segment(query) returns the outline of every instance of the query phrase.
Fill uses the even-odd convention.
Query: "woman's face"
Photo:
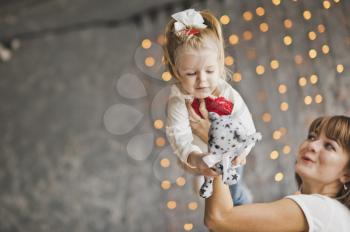
[[[322,133],[319,135],[311,133],[305,141],[300,145],[297,157],[297,162],[295,168],[297,174],[301,177],[303,181],[307,180],[321,184],[329,184],[339,182],[341,176],[344,175],[346,166],[349,161],[349,157],[345,150],[334,140],[328,138]]]
[[[177,56],[177,67],[179,76],[178,78],[180,82],[182,87],[188,94],[192,95],[196,98],[203,98],[207,97],[213,93],[217,86],[219,77],[220,77],[218,56],[217,49],[210,46],[199,49],[180,48]]]

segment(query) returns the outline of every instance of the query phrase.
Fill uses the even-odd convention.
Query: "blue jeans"
[[[243,183],[243,173],[244,167],[242,166],[237,168],[236,169],[237,173],[239,174],[240,178],[237,184],[231,185],[230,188],[229,186],[234,205],[239,206],[237,205],[242,205],[251,203],[251,200],[248,193],[247,194],[247,190]]]

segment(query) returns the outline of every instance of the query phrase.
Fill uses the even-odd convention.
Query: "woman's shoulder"
[[[337,200],[333,198],[326,196],[318,194],[300,194],[296,195],[292,195],[285,197],[292,200],[300,207],[304,214],[309,225],[310,231],[330,231],[331,228],[331,231],[350,231],[350,210],[343,204]],[[333,229],[338,228],[335,230]]]
[[[338,207],[336,208],[344,209],[346,213],[348,213],[350,217],[350,210],[343,204],[337,200],[333,198],[324,195],[318,194],[295,194],[297,195],[292,195],[285,197],[295,201],[303,203],[315,204],[316,205],[321,204],[326,207],[333,206]]]

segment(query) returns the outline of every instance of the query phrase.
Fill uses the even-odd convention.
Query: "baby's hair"
[[[168,69],[172,76],[176,77],[180,76],[179,75],[176,68],[176,53],[179,47],[184,46],[194,49],[199,49],[203,47],[207,39],[211,39],[217,46],[218,50],[220,75],[221,78],[225,78],[224,53],[224,42],[222,34],[222,30],[220,22],[218,20],[210,11],[205,10],[200,12],[204,20],[204,24],[208,27],[203,29],[198,29],[199,33],[190,36],[186,35],[177,35],[174,31],[174,24],[176,21],[175,19],[171,19],[167,25],[165,31],[165,42],[163,47],[164,53],[164,57],[165,63]]]

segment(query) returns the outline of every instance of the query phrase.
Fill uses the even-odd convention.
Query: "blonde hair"
[[[318,135],[322,133],[328,138],[336,141],[342,148],[350,158],[350,122],[350,118],[346,116],[336,115],[338,116],[326,117],[320,117],[314,120],[310,125],[308,133]],[[344,184],[347,186],[347,191],[345,188],[341,188],[336,195],[336,199],[342,203],[350,209],[350,182]],[[301,186],[302,182],[301,178],[296,173],[296,179],[299,187]],[[350,171],[350,159],[345,167]]]
[[[222,30],[221,25],[217,18],[209,11],[205,10],[200,12],[204,20],[204,24],[208,27],[204,29],[198,29],[199,33],[194,35],[186,36],[179,36],[175,34],[174,29],[174,24],[176,21],[175,19],[171,19],[167,25],[165,29],[165,42],[163,47],[164,53],[164,60],[167,67],[172,76],[178,77],[179,75],[176,68],[176,59],[178,47],[179,48],[183,46],[195,49],[201,49],[210,38],[217,46],[218,50],[219,67],[220,73],[220,77],[225,78],[224,53],[224,42],[222,34]]]

